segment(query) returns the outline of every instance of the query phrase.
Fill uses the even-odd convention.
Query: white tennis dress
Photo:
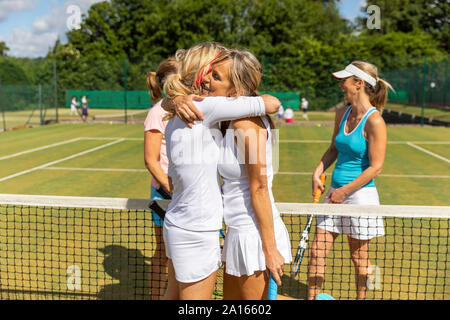
[[[220,254],[219,231],[222,227],[223,213],[223,205],[217,168],[220,155],[220,148],[222,136],[217,123],[221,121],[230,120],[250,116],[260,116],[265,114],[264,100],[260,97],[241,97],[237,98],[215,97],[207,97],[202,102],[193,102],[204,116],[204,120],[189,128],[178,118],[170,119],[165,131],[167,154],[169,161],[168,174],[172,181],[173,187],[173,195],[165,217],[164,228],[164,238],[167,257],[172,260],[177,281],[189,283],[198,281],[207,277],[221,266]]]
[[[228,130],[222,143],[221,160],[218,167],[223,180],[222,191],[224,206],[224,217],[225,223],[228,227],[222,254],[222,261],[226,262],[226,273],[236,276],[251,275],[256,271],[266,270],[265,258],[262,248],[262,243],[257,225],[257,221],[251,201],[250,186],[243,159],[243,152],[235,143],[233,130]],[[272,134],[270,125],[266,117],[261,118],[268,132],[268,138],[266,142],[266,161],[268,186],[274,222],[274,229],[277,248],[284,258],[286,264],[292,262],[289,235],[279,212],[276,207],[272,191],[273,172],[272,163]]]

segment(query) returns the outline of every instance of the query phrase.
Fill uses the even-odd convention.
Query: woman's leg
[[[263,271],[258,271],[253,274],[254,275],[248,276],[245,275],[240,277],[235,276],[224,273],[224,300],[266,300],[268,292],[268,279],[267,272]]]
[[[180,299],[179,292],[179,283],[176,281],[174,267],[171,259],[168,259],[167,265],[168,267],[168,283],[166,291],[163,297],[162,296],[162,300],[178,300]]]
[[[205,279],[192,283],[188,283],[178,282],[179,288],[179,296],[181,300],[209,300],[212,295],[216,281],[218,269],[210,275]]]
[[[366,297],[368,288],[367,287],[367,281],[371,273],[370,263],[369,258],[369,240],[361,240],[349,237],[348,236],[348,241],[350,246],[351,256],[353,262],[355,267],[356,276],[357,296],[357,300],[364,300]]]
[[[165,284],[167,277],[167,258],[165,252],[164,240],[162,233],[162,227],[156,224],[154,225],[155,231],[155,235],[156,247],[155,252],[151,260],[150,272],[151,292],[151,296],[153,300],[159,300],[164,294],[165,288]]]
[[[323,281],[324,281],[326,265],[326,259],[329,252],[338,234],[330,232],[318,227],[316,230],[316,234],[311,246],[311,258],[309,262],[308,279],[308,300],[312,300],[320,293]]]

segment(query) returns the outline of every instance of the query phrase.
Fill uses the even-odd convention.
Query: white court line
[[[19,176],[38,170],[42,169],[61,162],[72,159],[79,156],[92,152],[96,151],[98,150],[112,145],[123,141],[123,139],[118,139],[120,140],[113,141],[103,145],[90,149],[84,151],[64,158],[50,162],[44,164],[33,168],[16,173],[2,178],[0,178],[0,182]]]
[[[418,146],[415,144],[411,142],[408,142],[407,144],[412,147],[417,149],[423,152],[435,157],[448,163],[450,163],[450,160],[444,157],[432,152],[428,150]]]
[[[83,137],[80,139],[87,140],[114,140],[121,139],[125,141],[142,141],[145,139],[141,138],[133,138],[115,137]]]
[[[149,172],[145,169],[130,169],[108,168],[87,168],[65,167],[45,167],[44,170],[58,170],[81,171],[88,171],[111,172]],[[381,174],[380,177],[404,178],[416,178],[445,179],[450,179],[450,176],[444,175],[418,175],[396,174]],[[311,176],[313,172],[278,172],[274,174],[285,175],[298,175]]]
[[[450,176],[446,175],[417,175],[397,174],[380,174],[379,177],[383,177],[402,178],[420,178],[439,179],[450,179]],[[278,172],[274,174],[285,175],[300,175],[311,176],[313,172]]]
[[[84,168],[64,167],[47,167],[42,169],[47,170],[60,170],[79,171],[92,171],[111,172],[148,172],[148,170],[144,169],[127,169],[107,168]]]
[[[49,148],[54,147],[81,140],[83,138],[75,138],[73,139],[72,139],[44,146],[27,150],[17,153],[0,157],[0,160],[10,159],[11,158],[26,154],[31,153],[37,151],[43,150]]]

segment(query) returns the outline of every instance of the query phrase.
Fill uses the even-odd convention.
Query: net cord
[[[328,204],[294,203],[276,203],[279,212],[283,214],[306,214],[321,215],[364,216],[406,217],[419,218],[450,218],[450,206],[421,206],[399,205],[354,205],[348,204],[344,205]],[[0,204],[9,205],[35,206],[52,207],[83,208],[111,209],[124,210],[149,210],[148,206],[151,200],[147,199],[117,198],[95,197],[46,196],[36,195],[0,194]],[[169,202],[167,200],[159,200],[158,202]],[[166,206],[169,205],[165,203],[162,205]]]

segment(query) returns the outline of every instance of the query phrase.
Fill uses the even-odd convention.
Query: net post
[[[3,131],[5,131],[7,130],[6,125],[5,113],[4,106],[3,98],[1,97],[2,91],[1,80],[0,82],[0,105],[2,113],[3,127]]]
[[[125,57],[123,62],[124,78],[124,121],[126,125],[127,123],[127,64],[126,57]]]
[[[421,116],[421,126],[425,125],[424,124],[424,112],[425,102],[426,86],[426,82],[427,64],[427,57],[425,54],[424,58],[423,73],[422,93],[422,97]]]
[[[40,118],[40,125],[42,126],[44,123],[43,115],[42,102],[42,85],[40,84],[38,85],[39,95],[39,102]]]
[[[56,61],[53,61],[53,65],[54,81],[54,100],[55,98],[54,104],[55,110],[56,122],[59,122],[58,111],[58,101],[57,94],[58,96],[57,87],[57,80],[56,65]]]

